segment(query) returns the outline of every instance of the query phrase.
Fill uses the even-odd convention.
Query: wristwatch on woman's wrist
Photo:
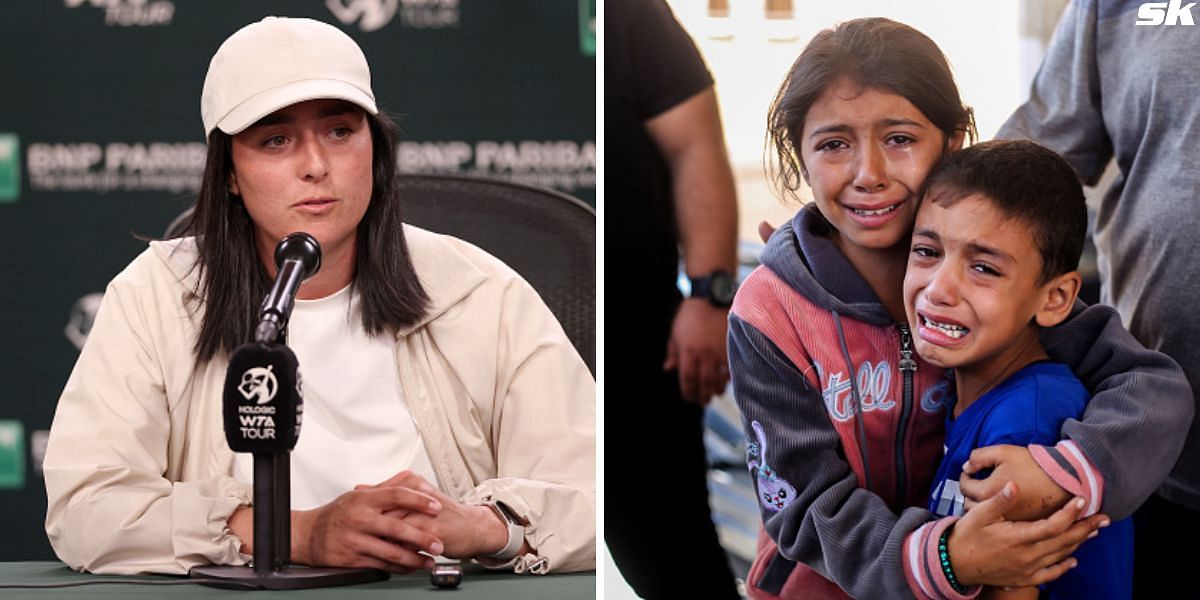
[[[511,509],[501,502],[493,500],[483,505],[492,509],[507,526],[507,541],[504,547],[494,553],[485,556],[489,558],[506,561],[516,557],[524,543],[524,526],[518,517]]]

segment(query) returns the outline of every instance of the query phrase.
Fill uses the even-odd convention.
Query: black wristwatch
[[[716,307],[727,308],[732,304],[737,287],[733,274],[722,270],[717,270],[706,276],[698,277],[689,277],[691,289],[689,298],[705,298]]]

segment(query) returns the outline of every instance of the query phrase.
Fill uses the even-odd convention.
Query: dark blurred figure
[[[694,44],[662,0],[613,0],[605,3],[605,68],[606,370],[609,374],[606,398],[605,538],[622,575],[643,598],[738,598],[735,582],[711,519],[706,486],[707,464],[703,442],[702,409],[728,382],[725,340],[728,310],[735,288],[737,216],[735,188],[725,148],[712,79]],[[676,284],[681,254],[693,293],[683,299]]]

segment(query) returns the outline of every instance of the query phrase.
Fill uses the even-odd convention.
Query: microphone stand
[[[256,589],[285,590],[338,586],[386,580],[390,577],[388,573],[376,569],[320,567],[311,567],[291,564],[290,491],[290,453],[286,451],[271,452],[254,452],[253,517],[254,544],[252,566],[235,566],[217,565],[193,567],[189,573],[190,577],[208,579],[203,584],[221,588],[242,589],[252,586]],[[285,345],[279,339],[267,345]]]
[[[254,574],[259,577],[267,577],[285,571],[290,562],[291,543],[290,532],[290,454],[286,452],[254,452],[253,457],[253,503],[255,509],[253,525],[255,543],[253,559]],[[283,336],[277,327],[275,339],[270,339],[261,328],[256,333],[256,342],[270,345],[283,343]],[[259,543],[258,540],[264,540],[269,543]],[[264,513],[260,519],[260,512]]]
[[[193,567],[189,572],[190,578],[204,578],[203,585],[233,589],[248,588],[278,590],[303,589],[347,585],[386,580],[391,575],[381,570],[359,568],[313,567],[291,564],[290,492],[290,451],[284,450],[270,452],[253,452],[253,522],[254,542],[252,566],[213,565]],[[292,309],[290,301],[280,312],[268,312],[255,331],[255,343],[265,347],[285,346],[286,317]],[[305,274],[294,262],[290,264],[281,257],[289,240],[305,234],[293,234],[281,242],[276,252],[276,264],[293,296]],[[315,246],[319,264],[319,247],[314,239],[309,238],[303,242]],[[270,304],[274,298],[270,294],[263,304]]]

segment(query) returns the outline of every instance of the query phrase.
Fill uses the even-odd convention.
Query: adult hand
[[[345,493],[326,505],[309,511],[294,511],[292,523],[293,539],[293,559],[296,563],[320,566],[355,567],[374,568],[398,574],[406,574],[418,569],[433,569],[433,559],[418,553],[421,549],[435,556],[443,552],[443,542],[428,530],[389,513],[397,510],[434,517],[445,509],[441,503],[426,493],[402,487],[356,489]]]
[[[663,371],[677,370],[683,400],[697,403],[705,407],[714,396],[723,392],[729,380],[726,350],[728,311],[713,305],[705,299],[689,299],[683,300],[675,316],[667,351],[667,357],[663,365]]]
[[[1004,516],[1017,502],[1017,486],[1010,482],[1005,484],[1000,494],[978,504],[954,525],[947,542],[950,559],[959,582],[964,585],[988,585],[1008,587],[1039,585],[1056,579],[1078,563],[1071,555],[1079,545],[1094,534],[1098,528],[1107,526],[1110,520],[1104,515],[1097,515],[1081,520],[1077,519],[1085,504],[1082,498],[1075,499],[1046,519],[1025,522],[1005,520]]]
[[[495,553],[504,547],[507,541],[507,526],[491,508],[484,506],[463,504],[446,495],[418,474],[405,470],[381,483],[371,486],[360,485],[355,489],[410,489],[434,498],[441,504],[441,510],[434,514],[399,508],[389,511],[386,515],[402,519],[408,524],[431,534],[443,542],[443,549],[440,554],[449,558],[465,559]]]
[[[1008,481],[1014,482],[1021,491],[1014,506],[1006,516],[1009,520],[1031,520],[1045,518],[1065,505],[1070,498],[1070,494],[1051,479],[1035,461],[1027,448],[1013,445],[998,445],[975,449],[964,466],[959,482],[961,492],[965,498],[964,506],[968,511],[978,503],[996,495]],[[986,479],[976,479],[971,475],[989,468],[994,469]]]

